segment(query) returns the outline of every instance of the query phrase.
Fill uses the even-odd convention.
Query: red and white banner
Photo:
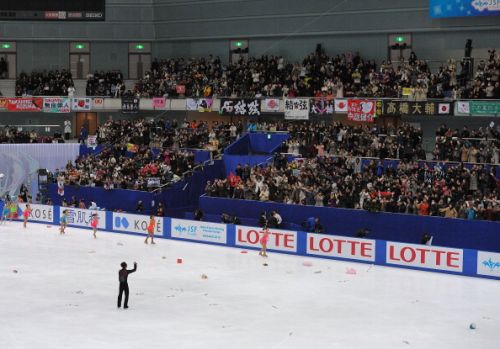
[[[280,106],[280,99],[276,98],[266,98],[261,105],[262,111],[269,112],[279,112]]]
[[[342,258],[366,261],[375,261],[375,240],[354,238],[321,234],[307,233],[307,254],[331,257]]]
[[[0,109],[6,109],[8,104],[8,102],[7,98],[1,98],[0,96]]]
[[[338,113],[347,113],[348,109],[348,103],[347,99],[335,99],[335,112]]]
[[[7,109],[10,111],[23,111],[28,112],[26,111],[34,112],[43,110],[43,98],[7,98]]]
[[[423,268],[428,269],[448,271],[458,272],[462,272],[463,268],[463,250],[459,249],[422,245],[411,244],[391,242],[387,242],[386,249],[386,263],[397,265]]]
[[[182,95],[186,93],[186,86],[184,85],[176,85],[176,93],[180,95]]]
[[[290,252],[297,252],[297,232],[277,229],[269,229],[270,233],[266,249]],[[235,244],[236,246],[261,247],[260,240],[263,234],[262,229],[254,227],[242,226],[236,226],[236,239]]]
[[[92,99],[92,104],[94,109],[104,109],[104,98],[97,97]]]
[[[92,99],[90,98],[72,98],[71,109],[71,110],[76,111],[90,111],[92,108]]]
[[[439,103],[438,108],[438,114],[445,114],[449,115],[450,113],[450,107],[451,109],[450,103]]]
[[[165,109],[166,103],[166,99],[163,97],[154,97],[152,100],[152,107],[155,109]]]
[[[348,119],[351,120],[361,122],[374,122],[375,112],[375,101],[365,100],[348,100],[348,104],[347,109]]]

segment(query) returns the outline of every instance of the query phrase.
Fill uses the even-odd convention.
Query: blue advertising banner
[[[454,1],[446,0],[430,0],[430,4],[429,8],[431,17],[434,18],[460,17],[489,16],[500,15],[500,0],[452,0]]]

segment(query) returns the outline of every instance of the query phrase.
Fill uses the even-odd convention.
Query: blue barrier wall
[[[120,189],[106,190],[101,187],[88,187],[64,186],[64,197],[69,202],[72,196],[76,196],[77,200],[84,199],[87,205],[92,201],[96,202],[98,206],[112,211],[119,210],[123,210],[129,212],[135,212],[139,200],[142,200],[144,205],[144,212],[148,214],[155,212],[159,202],[162,202],[165,208],[165,213],[177,217],[183,215],[184,209],[189,210],[193,210],[198,204],[198,198],[203,194],[207,180],[224,177],[224,165],[222,160],[215,160],[213,164],[204,166],[204,170],[195,172],[184,180],[173,184],[159,192],[153,193],[141,191],[127,190]],[[60,205],[63,197],[57,194],[57,184],[49,184],[49,195],[55,205]]]
[[[354,236],[355,232],[363,227],[371,230],[369,237],[375,239],[387,240],[401,242],[418,243],[425,231],[434,236],[434,243],[441,246],[475,249],[489,251],[500,251],[500,222],[482,221],[472,221],[435,217],[426,217],[402,214],[382,213],[372,213],[362,210],[357,210],[282,204],[208,197],[204,196],[200,198],[200,209],[206,214],[218,217],[224,212],[240,217],[257,219],[262,211],[270,212],[275,209],[279,212],[284,221],[299,225],[309,217],[319,217],[327,233],[346,236]]]
[[[255,133],[249,133],[249,138],[251,150],[254,153],[272,154],[281,147],[282,143],[288,139],[289,137],[288,133],[272,133],[259,132]]]
[[[271,229],[268,244],[268,251],[302,256],[367,263],[385,266],[404,268],[468,276],[500,279],[500,253],[480,251],[473,249],[464,249],[395,242],[376,239],[360,239],[328,234],[313,234],[295,230],[281,230]],[[157,217],[156,237],[192,242],[255,250],[260,248],[261,229],[250,226],[239,226],[201,221]],[[149,219],[147,215],[73,209],[69,209],[68,226],[90,229],[90,217],[96,212],[101,216],[99,230],[136,235],[145,235]],[[63,207],[55,206],[33,205],[33,210],[29,220],[46,224],[58,224]],[[4,205],[0,200],[0,209]]]

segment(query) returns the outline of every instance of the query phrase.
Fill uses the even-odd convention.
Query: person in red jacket
[[[430,207],[427,199],[425,199],[419,204],[418,205],[418,215],[422,216],[426,216],[429,215],[429,209]]]
[[[147,228],[148,235],[146,238],[145,242],[146,244],[148,243],[148,239],[151,238],[151,243],[154,244],[155,244],[154,239],[154,231],[156,223],[155,219],[153,215],[151,215],[150,218],[149,224]]]

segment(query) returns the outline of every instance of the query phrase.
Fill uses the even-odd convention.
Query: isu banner
[[[222,244],[226,244],[227,238],[227,227],[225,224],[197,221],[193,221],[173,218],[171,221],[171,236],[175,238]]]
[[[416,267],[420,268],[455,272],[460,273],[463,271],[463,250],[459,249],[439,247],[424,245],[419,245],[402,243],[390,242],[388,240],[386,247],[386,263],[389,264],[399,265],[409,267]]]
[[[375,262],[375,240],[354,238],[339,236],[335,236],[322,234],[308,233],[307,236],[307,254],[312,255],[349,259]]]
[[[347,111],[348,119],[351,120],[361,122],[374,122],[375,114],[375,101],[371,100],[348,100]]]
[[[212,111],[213,99],[209,98],[201,98],[197,99],[189,98],[187,99],[186,100],[186,109],[189,111],[207,112],[211,112]]]
[[[268,98],[262,101],[262,103],[261,108],[262,106],[262,111],[267,112],[279,112],[280,108],[280,99],[276,98]]]
[[[71,111],[71,105],[70,100],[69,98],[49,97],[45,97],[43,100],[43,112],[48,113],[70,113]]]
[[[479,275],[490,276],[500,278],[500,253],[478,251],[477,260],[477,274]]]
[[[43,111],[43,98],[7,98],[7,109],[10,111],[15,111],[34,112]]]
[[[133,214],[119,213],[113,212],[113,230],[118,231],[139,233],[144,234],[148,234],[147,229],[149,225],[150,217],[146,215],[139,215]],[[155,221],[154,236],[163,236],[163,217],[155,217]]]
[[[36,221],[50,223],[54,223],[54,208],[53,206],[34,204],[29,204],[32,211],[29,216],[28,221]],[[19,203],[19,207],[22,212],[19,212],[19,219],[21,220],[23,219],[22,214],[26,209],[26,203]]]
[[[298,98],[296,99],[285,99],[284,111],[285,119],[292,120],[309,120],[309,99],[305,98]]]
[[[90,223],[92,216],[92,214],[97,213],[99,218],[98,227],[100,229],[106,229],[106,211],[100,211],[84,209],[61,207],[60,209],[61,217],[64,210],[68,211],[68,216],[67,221],[68,225],[84,227],[90,227]]]
[[[327,100],[329,99],[323,98],[314,98],[310,99],[310,115],[332,115],[334,111],[334,103],[333,99]]]
[[[221,104],[219,113],[222,115],[247,116],[257,116],[261,115],[261,105],[260,100],[256,99],[231,99],[221,98]]]
[[[153,109],[165,109],[166,107],[166,101],[165,97],[155,97],[152,99],[152,103]]]
[[[125,96],[121,98],[122,106],[122,112],[125,113],[138,113],[139,111],[139,107],[140,99],[133,96]]]
[[[273,250],[291,252],[297,252],[297,231],[292,231],[276,229],[269,229],[270,233],[267,246],[269,250]],[[237,246],[256,247],[261,248],[260,239],[263,234],[262,230],[259,228],[243,226],[236,226],[236,239],[235,243]]]
[[[72,101],[71,105],[71,109],[74,111],[90,111],[92,108],[92,98],[73,98]]]

